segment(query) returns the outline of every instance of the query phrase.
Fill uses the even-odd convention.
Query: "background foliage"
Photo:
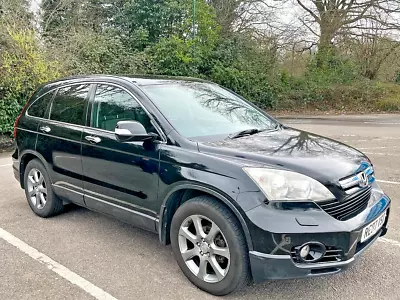
[[[326,39],[309,47],[302,33],[288,35],[293,31],[272,29],[273,20],[268,20],[276,7],[265,6],[270,10],[262,9],[261,0],[196,0],[195,21],[193,25],[193,0],[42,0],[40,12],[32,13],[29,9],[30,2],[26,0],[0,0],[0,133],[10,133],[15,119],[32,92],[41,84],[58,77],[76,74],[104,73],[117,74],[158,74],[200,77],[214,81],[233,90],[267,110],[304,111],[316,110],[353,111],[385,111],[400,110],[400,66],[397,62],[400,47],[397,40],[376,33],[355,37],[345,33],[328,46]]]

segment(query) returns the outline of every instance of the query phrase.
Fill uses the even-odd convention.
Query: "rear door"
[[[121,142],[117,140],[114,131],[118,122],[127,120],[138,121],[146,128],[147,132],[157,133],[151,122],[150,117],[131,93],[123,88],[118,86],[107,84],[99,84],[95,92],[91,113],[90,127],[85,128],[82,139],[82,158],[84,178],[85,202],[89,208],[109,214],[137,226],[154,231],[156,230],[155,224],[159,206],[157,198],[159,171],[159,143],[155,142],[146,143],[142,142]]]
[[[59,88],[50,106],[48,119],[43,119],[39,125],[36,151],[42,155],[50,167],[49,171],[54,191],[58,196],[68,199],[78,204],[84,205],[83,194],[82,167],[81,158],[81,140],[87,112],[89,93],[92,85],[88,83],[82,84],[74,84]]]
[[[48,110],[54,95],[55,91],[51,91],[37,97],[34,94],[33,100],[28,106],[25,113],[22,114],[19,120],[18,125],[18,133],[16,139],[17,144],[19,153],[23,155],[25,150],[35,150],[35,146],[37,137],[37,131],[40,123],[45,117],[47,113],[48,116]],[[15,167],[19,169],[19,165]]]

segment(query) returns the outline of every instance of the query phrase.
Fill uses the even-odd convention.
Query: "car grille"
[[[368,181],[368,185],[369,185],[375,180],[374,171],[372,167],[373,166],[370,166],[363,171],[345,178],[340,180],[339,183],[342,188],[345,192],[346,194],[351,195],[365,188],[365,187],[362,186],[363,183],[362,178],[363,180],[363,175],[365,175]]]
[[[338,262],[343,260],[343,250],[334,247],[326,246],[326,251],[323,257],[315,263],[323,263]],[[295,249],[292,249],[291,253],[290,253],[292,260],[296,263],[304,263],[298,257]]]
[[[333,217],[341,221],[347,220],[355,216],[367,208],[369,200],[371,196],[371,186],[368,187],[357,192],[347,197],[341,202],[334,200],[323,202],[317,204],[326,212]]]

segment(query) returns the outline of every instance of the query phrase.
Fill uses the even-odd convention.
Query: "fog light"
[[[317,262],[321,260],[325,254],[326,250],[325,245],[319,242],[315,242],[311,241],[304,244],[300,246],[298,246],[293,249],[292,248],[292,253],[295,254],[295,258],[291,257],[295,260],[295,262],[309,263],[313,263]]]
[[[308,245],[303,246],[300,250],[299,253],[299,254],[302,259],[304,259],[309,255],[310,251],[310,246]]]

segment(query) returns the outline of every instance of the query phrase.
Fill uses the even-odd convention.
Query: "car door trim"
[[[121,206],[117,204],[106,201],[90,195],[84,194],[85,197],[93,198],[92,199],[115,207],[118,208],[128,211],[140,216],[145,217],[153,221],[158,222],[158,219],[155,217],[150,216],[141,212]]]
[[[75,190],[66,187],[56,183],[51,185],[52,186],[56,195],[57,195],[63,200],[69,201],[78,205],[82,206],[86,205],[84,203],[84,194]],[[75,187],[78,188],[80,187]]]
[[[28,132],[37,134],[39,132],[31,130],[19,127],[16,128],[19,130],[20,130]]]
[[[80,144],[82,142],[66,138],[61,137],[54,135],[49,134],[40,132],[37,133],[43,136],[53,137],[51,138],[53,138],[62,140],[71,142]]]
[[[107,215],[111,215],[119,220],[127,222],[131,224],[151,231],[156,233],[159,226],[158,224],[159,220],[155,217],[150,216],[141,212],[124,207],[111,202],[105,201],[91,195],[85,194],[84,197],[86,205],[89,209],[97,211]],[[117,211],[113,210],[111,213],[109,209],[108,210],[96,208],[87,205],[88,198],[95,201],[102,203],[103,205],[115,208]],[[129,218],[127,218],[122,215],[124,212],[129,214],[135,218],[136,222]]]
[[[143,155],[137,154],[130,152],[125,151],[112,148],[103,146],[97,144],[93,144],[88,142],[85,143],[86,146],[89,145],[92,147],[94,147],[106,150],[110,150],[124,154],[135,156],[143,158],[148,158],[149,160],[153,160],[160,161],[159,158],[153,158]],[[137,143],[144,143],[142,142],[127,142],[132,144]],[[83,131],[85,132],[83,133],[89,133],[87,132]],[[92,127],[91,130],[93,130]],[[108,133],[110,133],[109,131]]]
[[[139,209],[145,211],[152,212],[150,213],[155,214],[155,212],[149,209],[145,208],[141,206],[126,202],[113,197],[112,197],[88,190],[85,189],[85,192],[89,192],[90,193],[94,195],[102,197],[108,199],[112,201],[119,202],[122,204],[134,207],[134,208]],[[98,198],[94,196],[91,196],[100,200],[102,199]],[[116,205],[120,206],[118,203]],[[122,207],[126,207],[122,205],[121,206]],[[154,218],[155,218],[158,220],[155,216]],[[102,201],[106,201],[104,200],[102,200]],[[86,193],[84,194],[87,195]],[[90,196],[89,194],[88,196]],[[129,209],[128,207],[127,209]]]

